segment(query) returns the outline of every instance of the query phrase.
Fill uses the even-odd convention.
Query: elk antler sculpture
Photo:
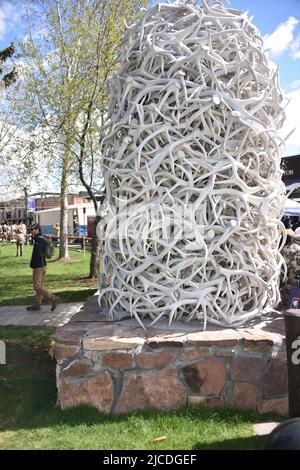
[[[140,324],[147,315],[155,322],[164,317],[171,321],[179,319],[197,319],[219,325],[238,325],[273,308],[279,301],[279,275],[284,262],[279,250],[282,227],[279,216],[285,199],[280,166],[282,143],[277,134],[285,118],[276,72],[270,65],[264,53],[262,39],[244,12],[224,7],[221,2],[200,6],[188,3],[160,4],[146,11],[137,23],[128,28],[124,41],[125,46],[120,69],[110,83],[110,129],[104,141],[102,163],[110,212],[103,261],[104,276],[100,296],[101,304],[108,306],[111,318],[121,318],[130,313]]]

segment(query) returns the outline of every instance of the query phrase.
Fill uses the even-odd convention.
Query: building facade
[[[5,222],[10,225],[13,224],[17,224],[25,220],[26,216],[26,212],[24,200],[20,199],[15,199],[7,201],[0,201],[0,224]]]
[[[28,198],[27,207],[25,207],[25,198],[14,199],[5,201],[0,201],[0,224],[6,222],[8,225],[17,224],[23,221],[27,220],[27,225],[30,225],[36,221],[35,213],[41,211],[52,209],[60,209],[60,196],[46,196],[31,196]],[[79,195],[68,195],[68,205],[74,206],[87,203],[87,198]]]

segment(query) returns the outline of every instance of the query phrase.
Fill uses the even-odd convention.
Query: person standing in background
[[[56,222],[53,226],[54,234],[55,236],[54,241],[58,243],[59,242],[60,232],[60,225],[57,223]]]
[[[16,243],[17,251],[16,256],[19,256],[19,252],[20,252],[20,256],[23,256],[23,249],[26,242],[27,229],[25,224],[23,222],[16,227]]]

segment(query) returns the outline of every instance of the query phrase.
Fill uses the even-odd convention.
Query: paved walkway
[[[58,305],[54,312],[50,312],[50,305],[43,305],[41,311],[37,311],[29,312],[26,310],[26,306],[8,306],[0,307],[0,325],[36,326],[61,326],[68,322],[74,314],[80,311],[80,310],[85,302],[78,302],[74,303],[66,303]]]

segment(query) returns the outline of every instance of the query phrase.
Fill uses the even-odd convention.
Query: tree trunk
[[[98,225],[101,220],[101,216],[100,215],[96,215],[95,222],[95,231],[92,240],[91,254],[90,263],[90,269],[89,278],[94,279],[99,278],[100,270],[100,260],[102,248],[102,241],[100,231],[96,229]]]
[[[85,178],[83,170],[83,165],[85,158],[86,140],[91,121],[91,114],[93,106],[93,102],[94,98],[92,94],[88,107],[86,119],[83,128],[80,140],[80,153],[78,157],[79,167],[79,176],[82,183],[86,189],[93,202],[96,214],[94,226],[94,233],[92,238],[92,242],[90,264],[90,269],[89,278],[94,279],[99,278],[100,258],[101,251],[102,245],[102,240],[100,232],[98,229],[98,225],[102,218],[98,212],[99,207],[95,192],[92,188],[91,184],[92,183],[88,184]],[[94,164],[91,170],[91,175],[93,178],[93,172]]]
[[[70,259],[68,249],[68,163],[66,157],[63,162],[62,174],[61,181],[61,192],[60,201],[61,205],[60,210],[60,236],[59,257],[60,260],[66,260]]]

